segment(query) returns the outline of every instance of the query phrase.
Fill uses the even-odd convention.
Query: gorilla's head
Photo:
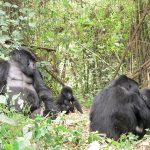
[[[20,48],[15,49],[11,52],[10,53],[11,59],[16,62],[23,73],[29,76],[33,74],[35,72],[36,68],[36,58],[34,54],[30,52],[27,48],[23,47],[18,47]]]
[[[112,81],[111,87],[112,86],[120,86],[124,88],[128,91],[138,93],[139,95],[139,87],[138,83],[134,80],[130,78],[125,75],[121,75],[117,77],[116,80]]]
[[[71,100],[73,96],[73,92],[71,88],[72,87],[66,86],[64,86],[61,91],[61,93],[67,100]]]

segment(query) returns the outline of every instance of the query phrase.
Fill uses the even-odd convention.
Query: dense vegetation
[[[133,41],[132,35],[140,22],[142,15],[145,11],[147,6],[147,0],[142,0],[133,1],[131,0],[82,0],[29,0],[27,1],[15,0],[0,1],[0,58],[4,59],[8,59],[8,52],[17,45],[25,45],[31,47],[33,52],[37,55],[38,61],[38,67],[41,71],[47,86],[52,90],[53,96],[56,96],[60,90],[62,84],[66,84],[72,86],[77,97],[84,107],[84,115],[76,114],[71,114],[69,117],[62,114],[54,122],[49,118],[43,118],[39,116],[34,120],[20,114],[16,114],[13,110],[9,111],[4,105],[7,99],[7,95],[0,97],[0,113],[5,113],[5,116],[0,116],[0,149],[12,150],[51,149],[49,150],[86,149],[92,141],[99,141],[103,149],[116,148],[132,149],[138,142],[136,141],[137,137],[130,135],[122,137],[119,143],[109,139],[101,138],[95,133],[89,134],[88,127],[88,118],[89,108],[95,94],[106,85],[109,81],[113,79],[120,63],[119,73],[127,73],[131,75],[134,69],[138,68],[148,57],[150,53],[147,51],[149,47],[149,25],[150,15],[146,16],[145,21],[140,27],[134,40]],[[126,46],[129,50],[122,64],[122,59]],[[144,140],[149,138],[149,135],[146,135]],[[133,44],[127,44],[133,42]]]

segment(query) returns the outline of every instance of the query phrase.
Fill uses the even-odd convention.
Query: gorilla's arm
[[[59,107],[61,111],[62,113],[62,111],[66,111],[66,115],[67,114],[70,112],[74,113],[74,107],[72,105],[71,107],[65,104],[61,104],[63,105],[59,105]]]
[[[61,113],[62,111],[66,111],[66,113],[67,113],[71,112],[69,111],[74,112],[74,105],[69,102],[62,94],[60,94],[58,100],[57,99],[57,104],[60,109]]]
[[[132,98],[133,101],[132,101],[134,112],[136,116],[138,122],[138,126],[141,128],[149,128],[150,121],[149,117],[150,119],[150,112],[145,103],[143,99],[138,94],[134,94],[134,96],[132,93],[132,97],[129,98]],[[138,132],[137,129],[136,132]]]
[[[44,83],[40,74],[38,71],[36,71],[33,78],[34,78],[34,85],[35,89],[37,92],[40,100],[43,101],[43,102],[45,106],[45,115],[49,113],[49,112],[53,114],[54,115],[55,115],[59,112],[59,108],[58,107],[54,102],[49,90],[47,88]]]
[[[150,116],[150,112],[149,108],[148,108],[146,103],[145,103],[143,99],[141,101],[140,107],[141,105],[140,109],[139,113],[140,112],[141,119],[144,125],[144,128],[149,128],[150,126],[150,118],[149,120]]]
[[[66,111],[70,111],[74,113],[74,105],[69,102],[68,100],[64,100],[64,103],[66,107]]]
[[[10,66],[8,62],[3,60],[0,60],[0,94],[3,93],[4,86],[7,84],[8,71],[9,71]]]
[[[150,110],[150,89],[146,88],[141,91],[140,92],[142,98],[148,109]]]
[[[78,100],[74,97],[72,99],[73,104],[80,113],[83,114],[83,112],[80,104]]]

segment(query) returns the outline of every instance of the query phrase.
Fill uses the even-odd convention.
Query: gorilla
[[[8,100],[8,104],[9,108],[12,107],[18,112],[23,112],[23,111],[27,106],[29,108],[29,112],[31,113],[35,111],[35,110],[39,108],[42,101],[45,105],[45,113],[47,113],[57,109],[54,104],[50,94],[48,90],[45,86],[40,74],[36,69],[36,59],[35,55],[30,52],[27,48],[23,47],[19,47],[18,49],[14,49],[10,54],[10,59],[9,61],[1,60],[0,63],[0,88],[1,94],[3,94],[7,93],[9,96]]]
[[[144,109],[146,113],[144,114],[146,114],[144,119],[143,120],[144,128],[150,128],[150,89],[148,88],[146,88],[142,90],[141,89],[140,93],[142,97],[143,102],[144,100],[145,108]]]
[[[56,102],[59,107],[60,111],[63,112],[61,111],[66,111],[66,114],[70,114],[68,113],[72,112],[74,113],[74,108],[75,108],[82,114],[83,112],[80,104],[76,98],[74,97],[72,89],[68,86],[64,86],[62,89],[60,94],[59,95],[57,102]]]
[[[140,94],[138,84],[137,82],[131,79],[124,75],[121,75],[114,80],[105,88],[95,96],[90,112],[90,131],[97,131],[102,134],[106,134],[107,137],[112,138],[115,140],[118,140],[122,134],[126,133],[131,132],[140,136],[143,136],[143,132],[144,125],[143,121],[147,118],[147,112],[145,109],[145,105],[142,100]]]

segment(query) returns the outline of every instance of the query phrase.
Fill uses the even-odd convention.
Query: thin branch
[[[33,45],[21,44],[21,46],[26,46],[32,48],[41,49],[45,50],[49,52],[54,51],[56,51],[56,49],[44,47],[38,46],[37,45]],[[10,45],[10,44],[14,44],[14,42],[9,40],[7,40],[6,39],[5,44]]]
[[[40,49],[45,50],[49,52],[54,51],[56,51],[56,49],[44,47],[42,47],[35,45],[29,45],[23,44],[20,46],[26,46],[32,48]]]
[[[140,68],[136,70],[131,77],[132,78],[134,79],[139,73],[141,70],[146,69],[148,68],[150,61],[150,59],[148,60],[143,64],[139,67]]]
[[[62,85],[64,86],[65,85],[61,79],[54,73],[46,67],[44,67],[47,72],[58,82]]]

